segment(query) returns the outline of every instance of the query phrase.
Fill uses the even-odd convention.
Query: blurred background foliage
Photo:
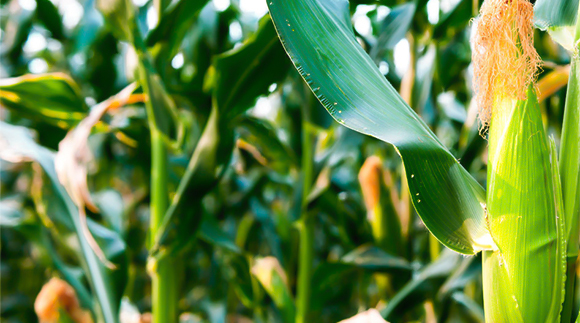
[[[80,303],[97,321],[106,320],[108,312],[125,323],[145,321],[151,306],[151,289],[146,260],[160,250],[177,255],[183,264],[178,305],[181,322],[290,322],[294,320],[299,238],[297,228],[304,224],[301,214],[306,212],[314,223],[314,263],[309,317],[316,322],[337,322],[370,308],[377,308],[386,319],[395,322],[483,322],[481,278],[481,261],[478,256],[466,258],[444,249],[425,229],[410,202],[400,160],[392,146],[351,131],[334,122],[303,82],[285,54],[267,14],[264,0],[175,0],[160,14],[150,0],[133,0],[133,13],[151,69],[158,74],[160,95],[167,95],[175,113],[170,153],[169,196],[183,195],[164,237],[151,250],[152,238],[148,236],[151,162],[151,145],[145,104],[139,98],[112,106],[96,121],[87,141],[89,154],[78,157],[86,162],[87,187],[95,208],[87,208],[88,227],[114,269],[106,268],[83,239],[76,209],[54,173],[54,153],[65,136],[102,103],[136,80],[140,56],[126,41],[126,20],[108,15],[107,6],[115,1],[77,0],[1,0],[0,128],[1,188],[1,321],[6,322],[37,322],[33,303],[45,283],[58,276],[74,288]],[[479,134],[475,108],[472,102],[470,32],[481,0],[355,0],[351,2],[352,21],[359,41],[386,77],[462,163],[486,187],[486,141]],[[536,31],[536,46],[545,63],[540,77],[541,107],[548,132],[560,138],[569,54],[542,32]],[[97,286],[103,286],[109,306],[104,305]],[[84,178],[81,169],[72,178]],[[187,178],[183,191],[177,188]]]

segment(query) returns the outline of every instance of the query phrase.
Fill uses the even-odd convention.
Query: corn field
[[[312,323],[400,323],[580,323],[579,245],[580,234],[580,0],[0,0],[0,321],[8,323]]]

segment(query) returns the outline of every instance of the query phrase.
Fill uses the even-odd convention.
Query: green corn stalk
[[[119,39],[129,42],[136,51],[138,59],[138,68],[137,75],[144,92],[147,96],[146,108],[151,140],[151,192],[149,237],[150,235],[150,249],[154,244],[154,240],[163,224],[169,205],[169,196],[167,191],[168,177],[168,149],[177,144],[181,139],[181,131],[175,106],[165,90],[160,77],[153,67],[146,47],[137,26],[133,4],[126,0],[111,1],[99,0],[97,6],[107,21],[113,28],[114,32]],[[178,322],[178,310],[177,306],[180,294],[178,278],[182,264],[172,256],[164,257],[151,257],[148,262],[148,268],[152,282],[152,313],[154,322]],[[164,11],[169,2],[165,0],[155,0],[154,4],[161,20]],[[173,141],[173,135],[178,138]]]
[[[576,39],[559,157],[554,142],[549,140],[543,125],[536,95],[532,85],[526,92],[526,100],[496,97],[489,133],[488,189],[486,194],[386,80],[353,35],[348,0],[270,0],[267,5],[281,41],[295,66],[321,103],[338,122],[349,128],[393,144],[403,161],[412,202],[421,219],[437,240],[450,249],[470,256],[483,250],[484,305],[487,322],[570,322],[574,288],[574,274],[578,252],[579,156],[579,114],[578,31]],[[559,0],[547,8],[569,8]]]

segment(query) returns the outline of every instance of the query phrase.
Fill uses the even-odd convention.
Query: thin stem
[[[299,230],[300,234],[299,266],[298,273],[297,300],[297,306],[296,323],[304,323],[309,322],[307,318],[309,308],[311,292],[311,283],[313,260],[314,234],[313,221],[310,219],[304,219]]]
[[[440,254],[441,248],[440,243],[435,237],[432,233],[429,236],[429,248],[431,261],[434,261],[438,259]]]
[[[152,246],[155,238],[162,224],[169,205],[169,198],[167,190],[168,178],[168,164],[167,147],[162,134],[156,125],[153,103],[149,99],[146,104],[151,136],[151,152],[152,156],[151,173],[150,236]],[[160,259],[152,259],[152,264],[150,268],[150,273],[152,281],[152,310],[153,322],[176,323],[178,319],[178,311],[177,306],[179,299],[178,277],[183,265],[179,260],[169,257],[164,257]],[[153,0],[160,22],[164,13],[171,0]],[[137,50],[145,54],[146,48],[138,32],[135,37],[134,43]],[[148,80],[144,79],[142,83],[144,92],[151,97]],[[145,66],[141,67],[143,78],[146,78]],[[142,65],[147,60],[142,59]]]
[[[309,111],[312,104],[311,95],[306,101],[302,109],[302,174],[303,178],[302,199],[302,207],[301,222],[299,228],[299,236],[300,240],[299,249],[299,256],[297,284],[297,298],[296,303],[297,307],[296,316],[296,323],[302,323],[309,322],[307,318],[309,310],[311,291],[311,280],[313,269],[314,243],[314,219],[308,214],[307,205],[307,197],[311,189],[313,178],[313,148],[312,144],[314,140],[311,133],[309,118]]]
[[[175,275],[175,260],[168,258],[155,260],[151,269],[152,287],[152,313],[154,322],[163,322],[172,323],[177,322],[177,308],[178,298],[177,275]],[[151,128],[151,147],[152,157],[151,174],[150,237],[155,237],[158,229],[161,224],[169,202],[167,191],[168,176],[167,151],[164,141],[160,132],[153,125]]]

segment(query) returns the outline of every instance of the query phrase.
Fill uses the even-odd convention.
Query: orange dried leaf
[[[382,171],[382,163],[379,157],[375,156],[370,156],[365,162],[359,171],[358,178],[361,188],[366,208],[370,213],[380,201],[380,183]]]
[[[82,309],[79,304],[76,293],[72,287],[64,281],[58,278],[53,278],[46,284],[45,284],[39,293],[35,301],[34,308],[40,322],[45,323],[56,323],[59,321],[60,311],[64,310],[73,321],[77,323],[94,323],[89,312]]]

